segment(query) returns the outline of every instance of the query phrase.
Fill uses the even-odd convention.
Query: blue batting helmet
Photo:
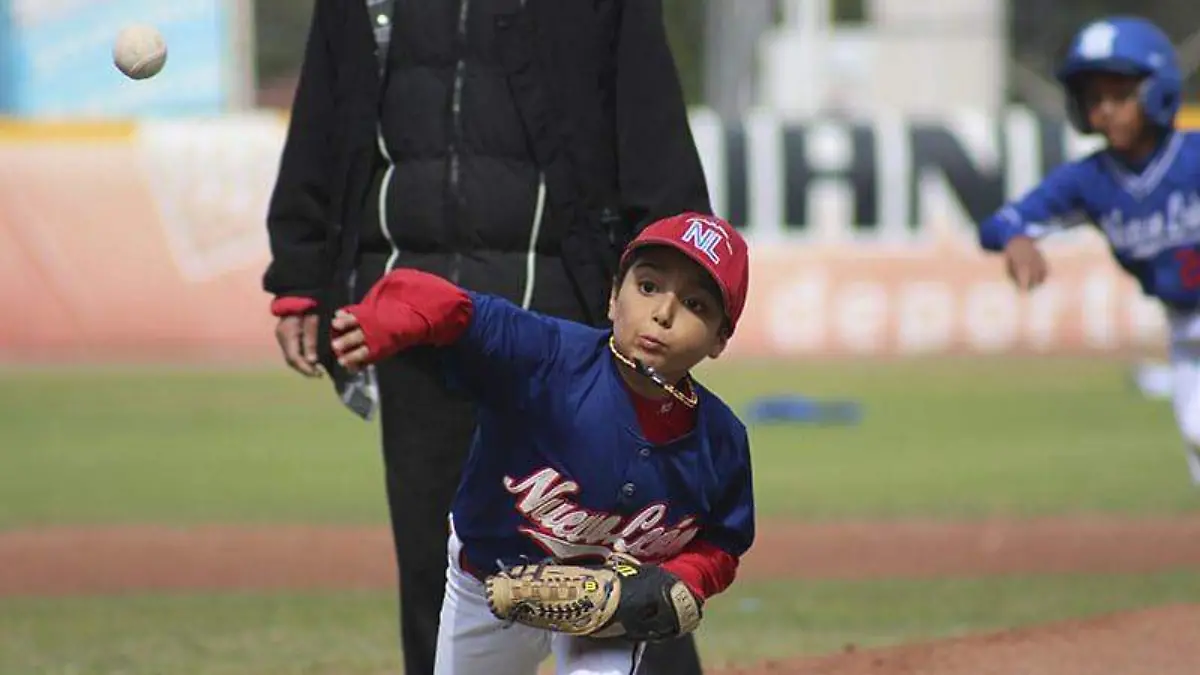
[[[1182,79],[1173,43],[1160,28],[1146,19],[1135,17],[1110,17],[1092,23],[1083,28],[1072,40],[1068,54],[1055,75],[1067,90],[1068,115],[1075,127],[1085,134],[1092,132],[1079,98],[1077,76],[1090,71],[1140,76],[1144,78],[1140,93],[1140,103],[1148,122],[1161,127],[1172,127],[1181,103]]]

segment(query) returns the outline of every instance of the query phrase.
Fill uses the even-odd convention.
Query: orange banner
[[[274,357],[273,322],[267,311],[269,299],[258,287],[267,257],[264,215],[284,130],[276,118],[128,127],[93,127],[81,133],[51,128],[0,131],[0,311],[0,358],[12,362],[71,359],[104,360],[241,360]]]
[[[1161,347],[1166,336],[1162,308],[1141,296],[1139,289],[1116,268],[1099,237],[1087,232],[1072,241],[1046,247],[1051,267],[1050,282],[1030,295],[1021,295],[1009,284],[1000,258],[980,252],[973,241],[961,236],[907,244],[817,244],[755,247],[751,281],[751,297],[729,354],[762,357],[797,356],[903,356],[952,353],[1096,353]]]
[[[277,359],[268,299],[259,286],[268,255],[264,217],[283,139],[283,121],[271,115],[264,117],[83,127],[0,127],[0,353],[0,360],[17,363],[70,360],[239,361]],[[1049,246],[1053,276],[1049,286],[1022,298],[1006,283],[999,259],[981,254],[960,221],[936,239],[931,228],[906,241],[849,239],[835,228],[818,229],[822,236],[778,241],[750,234],[752,252],[751,299],[729,355],[758,357],[1047,352],[1086,353],[1158,347],[1164,339],[1163,316],[1112,263],[1100,237],[1088,231],[1066,237]]]

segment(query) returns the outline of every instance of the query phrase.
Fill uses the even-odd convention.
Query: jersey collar
[[[617,420],[625,432],[641,443],[649,446],[653,445],[642,434],[636,411],[621,375],[617,361],[608,354],[605,346],[605,378],[611,402],[616,412]],[[695,424],[692,430],[662,447],[670,447],[689,440],[699,433],[703,439],[706,435],[702,433],[707,417],[706,413],[708,394],[707,390],[692,378],[691,383],[698,398],[695,410]]]
[[[1158,187],[1176,160],[1183,142],[1182,134],[1173,132],[1141,171],[1135,173],[1107,152],[1102,154],[1102,161],[1105,168],[1122,189],[1137,199],[1143,199]]]

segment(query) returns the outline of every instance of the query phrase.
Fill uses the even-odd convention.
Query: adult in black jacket
[[[435,352],[413,350],[353,379],[331,358],[328,330],[332,310],[359,298],[384,272],[399,266],[430,271],[476,291],[494,293],[541,312],[597,325],[602,324],[618,252],[639,228],[660,217],[685,210],[710,212],[708,194],[663,25],[661,0],[317,0],[267,224],[273,258],[263,280],[279,323],[275,332],[289,365],[308,376],[329,372],[343,401],[364,416],[380,410],[388,496],[401,588],[401,632],[408,675],[432,673],[446,561],[447,516],[474,426],[473,409],[441,379]],[[691,638],[650,649],[643,673],[700,673]]]

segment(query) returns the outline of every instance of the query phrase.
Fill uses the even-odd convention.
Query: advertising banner
[[[791,126],[766,117],[752,117],[736,127],[721,126],[701,110],[692,118],[717,210],[743,228],[752,245],[751,298],[729,357],[909,356],[947,354],[1092,353],[1155,349],[1165,340],[1163,315],[1111,261],[1102,237],[1086,226],[1046,242],[1053,275],[1046,287],[1022,297],[1007,284],[1000,259],[978,250],[974,222],[1037,182],[1049,167],[1091,148],[1061,123],[1015,109],[997,118],[969,116],[939,124],[893,119],[861,124],[833,121]],[[264,218],[286,127],[284,118],[268,114],[105,124],[0,124],[0,313],[0,359],[11,361],[66,359],[240,360],[276,358],[268,298],[259,285],[269,257]]]

